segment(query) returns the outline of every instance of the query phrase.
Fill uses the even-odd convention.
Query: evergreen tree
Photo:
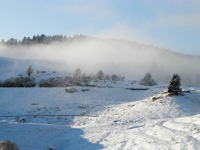
[[[174,74],[171,80],[168,88],[168,92],[175,95],[183,95],[183,94],[182,90],[180,86],[181,86],[181,79],[179,75],[178,74]]]

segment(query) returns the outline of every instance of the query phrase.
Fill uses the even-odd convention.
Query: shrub
[[[1,87],[32,87],[36,86],[36,84],[34,80],[35,79],[31,79],[27,77],[23,78],[24,77],[20,77],[18,78],[12,78],[8,79],[3,82],[2,81]]]
[[[52,80],[50,79],[45,79],[47,80],[43,79],[41,81],[40,79],[39,86],[42,87],[54,87],[54,84]]]
[[[73,78],[71,77],[65,77],[63,78],[55,78],[43,79],[39,82],[39,86],[42,87],[62,87],[71,86],[73,83]]]
[[[16,144],[11,142],[7,140],[8,141],[1,141],[0,144],[0,150],[19,150],[19,149]]]
[[[140,84],[142,85],[151,86],[158,84],[154,81],[156,80],[153,80],[151,74],[150,73],[146,73],[143,79],[140,80]]]

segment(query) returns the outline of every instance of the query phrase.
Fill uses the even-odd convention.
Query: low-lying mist
[[[58,70],[64,70],[70,72],[77,68],[79,68],[84,72],[88,74],[94,74],[100,69],[104,71],[105,73],[110,74],[114,73],[125,76],[127,79],[138,80],[142,78],[146,72],[150,72],[155,80],[159,83],[168,83],[170,79],[174,73],[178,73],[182,80],[183,85],[199,85],[199,76],[200,72],[199,68],[200,64],[200,57],[180,54],[175,53],[171,51],[164,49],[158,48],[154,46],[142,44],[120,40],[108,39],[86,38],[74,40],[70,42],[60,42],[46,45],[40,44],[34,44],[30,46],[12,46],[0,45],[0,55],[6,57],[20,59],[35,59],[52,61],[61,63],[57,67]]]

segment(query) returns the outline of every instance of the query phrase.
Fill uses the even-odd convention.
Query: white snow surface
[[[0,88],[1,101],[0,102],[0,114],[3,115],[45,115],[54,114],[92,115],[97,117],[89,117],[85,116],[79,117],[29,117],[9,118],[1,117],[0,124],[0,140],[10,140],[15,143],[23,150],[45,149],[50,148],[57,150],[88,150],[105,149],[122,150],[120,149],[156,150],[185,149],[196,150],[200,149],[200,115],[198,114],[200,111],[200,90],[189,88],[185,90],[191,89],[191,93],[187,93],[183,96],[168,97],[165,91],[166,87],[161,86],[147,87],[151,89],[144,91],[134,91],[126,89],[122,83],[116,83],[118,86],[114,88],[80,87],[74,87],[79,91],[75,93],[69,93],[65,92],[65,88]],[[127,85],[132,88],[140,86],[136,83]],[[152,97],[159,98],[153,102]],[[88,91],[83,92],[82,89],[90,89]]]
[[[200,92],[199,88],[183,87],[185,91],[190,90],[190,93],[185,93],[185,96],[175,96],[171,97],[166,94],[167,85],[147,86],[140,85],[136,82],[132,81],[121,81],[117,82],[105,81],[92,82],[98,87],[73,87],[78,91],[74,93],[67,93],[64,88],[41,88],[37,87],[31,88],[0,88],[0,140],[9,140],[16,143],[21,150],[42,150],[50,148],[54,150],[97,150],[101,149],[106,150],[200,150]],[[0,79],[3,80],[9,77],[22,75],[25,76],[25,70],[32,62],[26,61],[22,62],[17,60],[7,59],[1,58],[0,61],[6,61],[0,64],[7,64],[0,66]],[[38,81],[43,78],[55,77],[66,75],[66,73],[53,72],[49,70],[44,73],[38,73],[34,72],[33,76]],[[81,115],[76,117],[68,116],[64,117],[60,116],[49,117],[36,115]],[[130,88],[148,88],[148,90],[130,90]],[[13,64],[17,65],[21,69],[11,68]],[[34,116],[18,117],[20,115],[32,115]],[[16,116],[10,118],[2,116]],[[44,67],[39,70],[43,71]]]

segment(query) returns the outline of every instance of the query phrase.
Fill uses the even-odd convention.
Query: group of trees
[[[87,78],[89,79],[87,80],[108,80],[117,81],[124,80],[125,78],[124,76],[120,76],[115,74],[110,75],[106,74],[103,74],[105,73],[101,70],[100,70],[95,74],[97,75],[90,75],[88,76],[84,73],[82,74],[80,69],[79,68],[75,70],[73,74],[73,77],[76,79],[83,79],[83,80]]]
[[[72,81],[69,83],[77,85],[81,85],[81,82],[87,84],[92,80],[110,80],[115,81],[124,80],[124,77],[119,76],[114,74],[112,76],[108,75],[105,75],[103,71],[101,70],[99,70],[95,76],[88,76],[84,73],[82,74],[80,69],[78,68],[79,69],[75,69],[73,73],[73,77],[64,78],[60,78],[60,80],[46,80],[49,82],[45,82],[46,87],[51,85],[50,82],[54,83],[54,86],[58,85],[63,84],[64,81]],[[181,79],[179,75],[178,74],[174,74],[169,84],[168,91],[170,94],[177,95],[183,95],[183,93],[181,87]],[[143,79],[140,80],[140,84],[150,86],[156,85],[157,84],[155,80],[153,79],[150,73],[146,73]],[[28,80],[26,79],[28,81],[30,82],[30,78],[33,72],[33,70],[32,66],[29,66],[27,69]],[[40,85],[44,85],[45,84],[41,84],[45,81],[41,81],[40,84]]]
[[[124,77],[119,76],[114,74],[110,76],[111,75],[107,75],[101,70],[100,70],[95,74],[97,75],[89,75],[89,76],[84,73],[82,74],[81,70],[78,68],[79,69],[75,69],[73,73],[73,77],[66,77],[54,79],[51,78],[46,80],[41,80],[39,84],[40,87],[54,87],[59,86],[78,85],[83,85],[84,82],[85,86],[87,84],[91,81],[94,80],[110,80],[115,81],[124,80]],[[29,66],[26,72],[28,77],[12,78],[5,80],[4,82],[0,82],[0,87],[34,87],[36,84],[34,80],[35,79],[30,78],[33,73],[33,67],[31,66]],[[180,86],[181,86],[181,79],[179,75],[178,74],[174,74],[169,84],[168,91],[170,94],[175,95],[184,95]],[[152,80],[152,77],[150,73],[146,73],[143,79],[140,80],[140,84],[148,86],[152,86],[157,84],[153,78]]]
[[[117,81],[122,80],[125,78],[114,74],[110,76],[111,75],[107,75],[101,70],[96,73],[96,75],[88,75],[84,73],[83,74],[79,68],[77,69],[75,69],[73,73],[73,76],[68,76],[64,77],[54,78],[44,79],[39,82],[39,86],[42,87],[64,87],[76,85],[77,86],[94,86],[96,85],[91,85],[89,84],[91,81],[98,82],[98,80],[108,80]]]
[[[25,37],[21,40],[13,39],[15,38],[10,38],[10,39],[6,41],[2,40],[1,42],[2,44],[11,45],[25,45],[42,44],[49,44],[55,42],[72,41],[72,40],[85,38],[88,36],[80,35],[76,35],[73,37],[69,37],[61,35],[47,36],[43,34],[39,35],[35,35],[31,38],[32,37]]]
[[[174,74],[171,79],[170,84],[169,82],[168,92],[172,95],[184,95],[182,90],[180,86],[181,86],[181,79],[179,75],[178,74]],[[153,78],[152,80],[152,77],[150,73],[146,73],[143,79],[140,80],[140,84],[148,86],[152,86],[157,84]]]

